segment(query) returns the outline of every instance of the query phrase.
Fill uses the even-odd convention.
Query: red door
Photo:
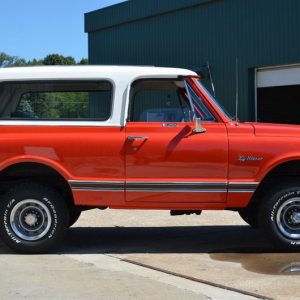
[[[156,203],[166,203],[165,208],[171,207],[170,203],[191,203],[190,207],[196,207],[198,203],[225,203],[227,191],[228,147],[227,131],[224,123],[218,121],[205,105],[199,95],[182,79],[148,79],[136,81],[132,87],[126,130],[125,185],[127,202],[147,202],[151,207],[151,202],[155,203],[157,207],[165,207]],[[190,121],[194,116],[201,119],[206,132],[198,133],[193,133],[194,123]]]
[[[227,133],[224,123],[210,122],[203,124],[207,132],[201,133],[192,133],[193,123],[189,122],[172,123],[160,122],[129,122],[126,127],[126,201],[140,201],[168,203],[174,202],[225,202],[227,189],[227,172],[228,150]]]

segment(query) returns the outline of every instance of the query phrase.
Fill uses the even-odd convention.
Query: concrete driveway
[[[186,216],[170,217],[168,211],[142,211],[92,210],[83,213],[80,219],[69,231],[64,243],[49,255],[16,255],[9,251],[4,245],[0,244],[0,264],[2,271],[0,275],[0,298],[29,299],[110,299],[256,299],[262,298],[283,299],[300,299],[299,285],[300,273],[300,253],[278,253],[259,231],[249,227],[240,219],[237,213],[220,211],[205,212],[200,216]]]

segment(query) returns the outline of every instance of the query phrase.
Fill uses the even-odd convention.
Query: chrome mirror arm
[[[187,91],[188,98],[192,112],[192,119],[194,122],[195,129],[194,127],[193,132],[194,133],[205,133],[206,131],[206,129],[202,126],[201,121],[202,121],[201,119],[196,117],[196,114],[194,106],[192,100],[192,98],[190,93],[188,83],[187,85],[186,79],[184,82],[186,91]]]
[[[194,119],[195,127],[193,130],[194,133],[205,133],[207,130],[203,127],[201,122],[202,120],[200,118],[196,118]]]

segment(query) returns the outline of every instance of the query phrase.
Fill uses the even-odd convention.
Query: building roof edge
[[[217,1],[218,0],[184,0],[186,1],[178,0],[154,0],[150,1],[148,0],[132,0],[130,1],[124,2],[104,8],[90,12],[85,14],[85,32],[89,33],[90,32],[102,30],[106,28],[112,27],[151,17],[168,13],[178,10],[188,8],[194,6],[205,4]]]

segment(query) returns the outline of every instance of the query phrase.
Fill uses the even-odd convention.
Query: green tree
[[[79,62],[78,64],[81,65],[88,65],[88,63],[89,63],[87,58],[82,58]]]
[[[31,66],[43,65],[43,60],[39,59],[35,59],[31,60],[33,61],[29,60],[26,65]]]
[[[66,57],[62,55],[56,54],[49,54],[44,58],[43,63],[45,65],[75,65],[76,63],[75,59],[73,57],[69,56]]]
[[[0,67],[20,66],[22,66],[26,65],[26,60],[17,56],[12,56],[7,54],[3,52],[0,52]]]
[[[51,54],[47,55],[44,59],[35,59],[26,61],[24,58],[21,58],[17,56],[12,56],[4,52],[0,52],[0,67],[26,66],[47,65],[87,65],[88,63],[88,59],[83,57],[80,61],[76,62],[76,61],[73,57],[69,56],[65,56],[57,54]]]

